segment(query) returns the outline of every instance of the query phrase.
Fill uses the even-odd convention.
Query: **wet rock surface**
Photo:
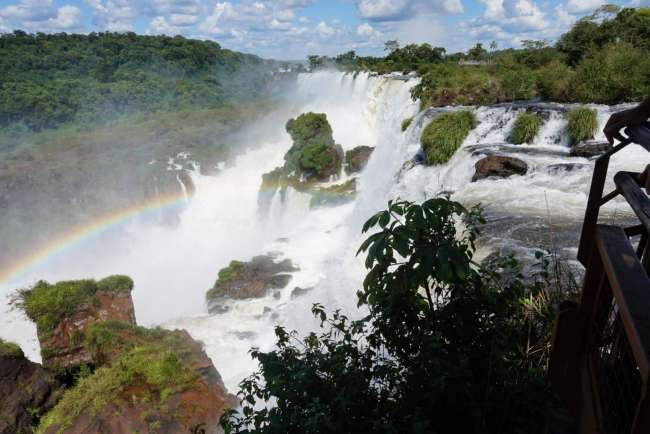
[[[277,262],[273,257],[266,255],[253,257],[249,262],[233,261],[228,266],[220,270],[215,285],[207,292],[206,296],[209,313],[219,313],[219,302],[228,299],[237,299],[258,298],[266,296],[268,291],[272,289],[280,289],[286,287],[291,279],[290,273],[298,270],[289,259]]]
[[[54,407],[63,392],[62,386],[54,376],[40,365],[29,361],[19,349],[10,353],[4,351],[0,348],[0,434],[11,434],[32,432],[33,427],[42,415]],[[0,347],[9,345],[0,340]]]
[[[588,140],[580,143],[576,145],[571,148],[570,155],[576,157],[590,158],[598,156],[612,149],[612,145],[605,141]]]
[[[363,170],[367,164],[368,161],[374,150],[374,148],[369,146],[359,146],[350,150],[345,153],[345,172],[349,174],[353,173],[357,173]]]
[[[490,177],[499,177],[503,178],[512,176],[513,175],[522,175],[526,174],[528,167],[526,163],[522,160],[517,158],[497,155],[490,155],[478,161],[475,165],[475,173],[472,179],[473,182]]]

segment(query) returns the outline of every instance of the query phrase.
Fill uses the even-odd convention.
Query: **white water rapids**
[[[475,112],[480,123],[449,163],[440,167],[416,166],[407,171],[401,167],[418,152],[420,132],[434,112],[418,112],[418,104],[410,99],[410,89],[417,81],[328,72],[299,75],[289,111],[277,112],[252,127],[263,139],[212,178],[193,173],[196,194],[180,213],[179,224],[173,227],[154,225],[137,219],[99,237],[92,238],[28,272],[20,281],[0,287],[0,297],[39,279],[53,281],[127,273],[136,281],[133,295],[139,324],[185,329],[202,342],[231,391],[236,391],[237,383],[256,368],[247,352],[251,347],[272,348],[274,323],[308,332],[317,326],[309,310],[313,302],[320,302],[329,309],[340,308],[354,315],[356,311],[356,292],[365,274],[361,258],[354,257],[362,238],[359,229],[368,217],[385,206],[388,199],[399,197],[419,201],[443,192],[452,193],[452,198],[468,205],[483,203],[489,214],[503,220],[501,229],[489,233],[494,245],[526,245],[526,240],[509,237],[515,225],[539,231],[536,221],[564,222],[569,229],[582,220],[593,162],[583,158],[569,157],[563,116],[552,109],[533,145],[505,145],[519,108],[508,106],[478,108]],[[363,144],[376,147],[357,184],[357,199],[344,205],[310,209],[308,195],[291,191],[283,203],[276,195],[268,216],[261,217],[256,206],[262,174],[282,164],[283,156],[292,143],[283,126],[288,119],[306,111],[326,113],[334,131],[334,139],[346,150]],[[204,294],[214,284],[218,271],[233,259],[244,260],[263,253],[275,253],[294,262],[300,269],[279,296],[231,302],[228,313],[207,315]],[[529,167],[527,175],[470,182],[476,162],[489,147],[525,160]],[[32,359],[40,360],[34,325],[15,312],[2,308],[0,312],[0,336],[18,342]],[[639,170],[649,161],[647,153],[636,145],[615,156],[610,170]],[[294,287],[315,288],[303,296],[293,299],[290,295]],[[611,216],[625,215],[625,209],[619,201],[609,208]],[[614,108],[597,106],[601,125]],[[409,116],[416,116],[406,133],[401,132],[400,123]],[[571,170],[553,169],[554,164],[575,163]]]

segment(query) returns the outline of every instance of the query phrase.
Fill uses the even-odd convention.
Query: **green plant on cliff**
[[[567,122],[567,127],[572,144],[577,144],[582,141],[586,140],[593,139],[598,127],[597,113],[596,110],[585,107],[579,107],[572,109],[566,114]]]
[[[512,143],[516,144],[531,143],[538,133],[542,121],[538,115],[531,113],[522,112],[517,117],[511,133],[511,139]]]
[[[326,113],[318,113],[308,112],[301,115],[294,119],[290,119],[286,125],[286,130],[290,135],[296,148],[300,148],[309,144],[334,145],[332,133],[332,129],[327,119]]]
[[[15,343],[6,341],[0,338],[0,357],[11,357],[15,358],[18,357],[22,357],[24,354],[20,346]]]
[[[332,156],[333,151],[332,147],[322,144],[312,143],[301,148],[300,153],[299,166],[304,170],[312,170],[319,174],[321,173],[333,165],[336,159]]]
[[[133,287],[133,281],[128,276],[111,276],[98,281],[90,280],[63,281],[52,284],[45,281],[39,281],[32,287],[18,290],[12,297],[11,304],[25,313],[27,317],[36,323],[39,331],[46,336],[50,334],[62,318],[70,316],[84,308],[93,298],[97,291],[116,292],[130,292]]]
[[[363,232],[373,231],[358,250],[367,254],[365,262],[368,273],[358,294],[359,305],[364,307],[361,320],[353,320],[336,311],[329,315],[320,304],[313,305],[312,312],[321,322],[321,330],[303,336],[276,326],[277,348],[268,352],[253,349],[251,355],[259,362],[260,370],[241,382],[239,396],[243,403],[242,412],[232,411],[221,419],[227,433],[369,432],[378,433],[543,433],[547,394],[545,375],[547,342],[553,313],[543,272],[530,283],[525,283],[513,258],[506,257],[484,267],[474,261],[475,244],[482,219],[477,209],[468,210],[458,203],[441,197],[418,204],[402,201],[389,202],[387,209],[376,214],[365,223]]]
[[[413,120],[413,117],[409,117],[405,119],[404,119],[401,124],[401,131],[404,132],[406,131],[411,124]]]
[[[37,433],[43,433],[55,428],[54,433],[63,433],[80,415],[85,413],[91,418],[100,412],[113,401],[123,398],[122,394],[126,391],[131,391],[129,398],[133,403],[148,401],[148,407],[165,411],[164,405],[168,398],[175,393],[185,390],[190,387],[198,376],[192,367],[191,350],[185,340],[172,332],[158,331],[151,332],[139,330],[127,325],[108,324],[94,329],[95,339],[102,336],[96,343],[115,345],[105,338],[115,337],[125,330],[133,332],[137,335],[156,334],[143,343],[132,347],[118,358],[109,366],[99,368],[92,375],[82,378],[76,386],[66,392],[56,406],[42,418]]]
[[[431,165],[444,164],[450,159],[461,145],[471,130],[476,127],[477,122],[473,112],[466,110],[450,112],[443,113],[434,118],[426,127],[423,132],[421,138],[421,143],[425,153],[425,160],[426,164]]]

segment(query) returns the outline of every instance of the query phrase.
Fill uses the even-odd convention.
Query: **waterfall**
[[[546,118],[534,143],[527,145],[508,145],[509,131],[523,106],[509,105],[475,108],[478,124],[448,164],[437,167],[403,165],[418,153],[420,135],[428,120],[449,108],[420,111],[409,92],[418,80],[333,72],[300,74],[288,104],[251,127],[261,139],[212,177],[190,172],[196,193],[180,213],[178,226],[167,227],[136,219],[98,237],[86,240],[43,266],[33,268],[21,283],[27,284],[38,279],[57,280],[127,274],[135,280],[134,300],[138,322],[145,325],[159,324],[168,328],[184,328],[202,342],[230,390],[235,390],[237,383],[256,368],[248,353],[249,347],[271,348],[274,342],[273,328],[276,323],[305,332],[317,328],[309,310],[314,301],[358,316],[356,295],[364,276],[363,261],[355,255],[362,238],[359,230],[366,219],[396,197],[418,201],[444,193],[467,205],[482,203],[493,226],[487,233],[492,246],[521,245],[549,217],[568,233],[574,233],[584,210],[593,161],[569,156],[563,111],[568,107],[555,104],[538,105]],[[310,208],[310,195],[289,189],[284,196],[275,195],[266,214],[258,213],[258,194],[262,174],[283,164],[283,156],[292,143],[283,127],[288,119],[308,111],[326,113],[333,129],[334,140],[346,150],[362,145],[376,147],[364,171],[358,176],[356,200],[338,206]],[[218,271],[233,259],[244,260],[266,252],[292,260],[300,269],[282,292],[259,299],[229,302],[227,313],[207,315],[204,297],[217,278]],[[523,159],[530,168],[525,176],[471,182],[475,163],[487,152],[496,151]],[[0,311],[1,333],[22,344],[30,358],[39,359],[33,326],[15,314]],[[611,170],[637,170],[645,165],[647,153],[636,147],[614,157]],[[607,209],[611,218],[626,216],[620,202],[613,202]],[[598,110],[601,126],[616,107],[592,106]],[[295,287],[314,288],[303,296],[293,299],[290,294]],[[410,116],[415,118],[406,132],[401,132],[401,121]],[[20,285],[0,288],[0,296]],[[337,182],[343,182],[350,176],[343,174]]]

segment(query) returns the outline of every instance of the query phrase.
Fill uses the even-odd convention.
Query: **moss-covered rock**
[[[0,338],[0,357],[13,357],[15,358],[24,357],[24,354],[20,346],[15,343],[6,341]]]
[[[422,134],[421,139],[421,144],[425,154],[425,163],[429,165],[445,164],[454,154],[461,145],[471,130],[475,128],[477,124],[477,120],[472,112],[468,110],[457,111],[442,113],[436,117],[427,125]]]
[[[310,207],[326,206],[339,205],[353,200],[356,195],[356,178],[352,178],[343,183],[325,187],[316,188],[312,193],[312,197],[310,201]]]
[[[406,131],[411,124],[413,120],[413,117],[409,117],[405,119],[404,119],[401,124],[401,131],[404,132]]]
[[[364,169],[374,150],[374,148],[369,146],[358,146],[350,150],[346,151],[345,156],[345,172],[349,174],[359,172]]]
[[[537,115],[533,113],[522,112],[517,117],[511,133],[511,142],[515,144],[532,143],[538,133],[541,125],[541,118]]]
[[[598,127],[597,111],[586,107],[578,107],[568,111],[566,115],[567,123],[567,128],[572,146],[584,141],[593,139]]]
[[[277,263],[271,256],[262,255],[253,257],[251,261],[245,262],[232,260],[228,266],[221,269],[218,274],[218,278],[214,286],[206,294],[208,309],[211,313],[217,313],[221,311],[219,301],[226,299],[238,299],[257,298],[265,296],[270,289],[278,289],[286,287],[291,279],[290,272],[297,271],[297,269],[288,258]]]
[[[147,329],[115,320],[93,324],[86,332],[86,341],[93,354],[102,362],[93,373],[83,378],[72,388],[68,390],[58,404],[41,420],[37,433],[134,432],[190,432],[198,427],[203,427],[204,432],[212,432],[217,429],[219,415],[227,408],[235,404],[234,398],[228,394],[218,373],[200,345],[184,331],[168,331],[160,329]]]
[[[111,276],[98,281],[92,280],[60,281],[54,284],[42,281],[30,288],[19,290],[13,300],[14,305],[23,310],[28,317],[36,323],[44,367],[60,372],[76,368],[92,363],[92,358],[84,343],[85,331],[96,322],[112,319],[135,324],[135,313],[131,296],[133,282],[128,276]]]

